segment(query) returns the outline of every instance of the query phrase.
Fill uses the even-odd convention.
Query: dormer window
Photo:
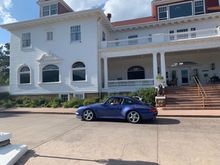
[[[161,6],[163,7],[159,7],[159,20],[167,20],[168,16],[168,13],[167,6]]]
[[[196,1],[191,1],[176,3],[160,6],[158,6],[158,19],[160,20],[164,20],[176,18],[185,17],[194,15],[203,14],[205,13],[205,5],[204,0],[194,0]]]
[[[204,14],[204,8],[205,10],[204,5],[204,1],[202,0],[195,0],[195,15],[202,14]]]
[[[53,4],[51,5],[43,6],[43,11],[42,15],[45,16],[53,15],[58,14],[58,4]]]

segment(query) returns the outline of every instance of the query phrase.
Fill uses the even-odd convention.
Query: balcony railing
[[[158,34],[152,34],[152,36],[150,37],[143,37],[128,39],[120,40],[108,41],[104,41],[101,43],[101,47],[104,48],[109,48],[126,47],[134,45],[140,45],[153,44],[165,42],[173,42],[183,40],[187,40],[201,38],[205,38],[209,37],[218,36],[220,35],[220,28],[214,28],[212,29],[207,29],[194,31],[177,33],[167,34],[162,33]]]
[[[144,87],[153,86],[154,84],[154,79],[142,79],[138,80],[116,80],[108,81],[108,86],[109,88],[122,87]]]

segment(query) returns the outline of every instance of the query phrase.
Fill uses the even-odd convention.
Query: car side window
[[[124,105],[130,105],[134,104],[134,101],[129,99],[124,99],[123,104]]]
[[[109,99],[107,103],[110,105],[120,105],[122,103],[122,99],[120,98],[113,98]]]

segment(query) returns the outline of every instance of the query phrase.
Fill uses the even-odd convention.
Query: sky
[[[112,21],[117,21],[137,18],[142,17],[150,16],[151,14],[151,0],[64,0],[74,11],[78,11],[87,9],[98,8],[102,9],[105,13],[111,13],[112,15]],[[38,0],[0,0],[0,24],[5,24],[14,22],[18,22],[26,20],[30,20],[39,18],[39,7],[36,2]],[[0,44],[2,44],[6,43],[10,41],[10,33],[0,28]]]

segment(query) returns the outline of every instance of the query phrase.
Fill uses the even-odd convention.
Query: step
[[[0,150],[0,165],[14,165],[27,151],[27,146],[25,145],[16,145],[18,144],[14,145],[14,144],[12,145],[8,145],[4,147],[1,147]]]

